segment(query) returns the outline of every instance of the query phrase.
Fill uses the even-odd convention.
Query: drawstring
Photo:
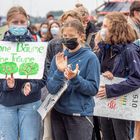
[[[86,116],[85,118],[86,118],[93,128],[94,128],[94,124],[92,122],[89,118],[89,117]]]

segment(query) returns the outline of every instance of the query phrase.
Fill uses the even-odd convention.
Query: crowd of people
[[[119,12],[112,12],[106,15],[100,28],[95,25],[94,21],[90,20],[88,10],[81,4],[76,4],[74,8],[68,11],[65,11],[61,17],[57,21],[52,14],[48,14],[46,21],[42,23],[38,29],[33,25],[31,25],[29,17],[23,7],[17,6],[10,8],[7,14],[7,23],[8,29],[5,33],[2,41],[19,42],[48,42],[45,64],[44,74],[41,80],[23,79],[15,79],[12,77],[4,79],[0,79],[0,140],[83,140],[140,140],[140,122],[138,121],[123,120],[104,117],[94,117],[94,111],[95,103],[93,97],[95,95],[98,99],[117,97],[126,94],[140,88],[140,7],[140,1],[134,1],[130,7],[130,15],[127,16]],[[41,89],[45,86],[50,94],[55,95],[62,87],[66,80],[68,83],[68,87],[53,108],[50,115],[51,123],[51,138],[45,137],[47,123],[42,121],[40,116],[37,110],[43,101],[43,97],[41,95]],[[101,74],[108,79],[111,80],[115,77],[120,77],[126,79],[118,84],[104,85],[100,86],[100,76]]]

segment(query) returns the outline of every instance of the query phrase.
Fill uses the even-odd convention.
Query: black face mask
[[[63,41],[62,42],[68,49],[73,50],[80,44],[77,42],[77,38],[63,38]]]

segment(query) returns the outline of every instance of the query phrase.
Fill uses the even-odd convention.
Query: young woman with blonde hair
[[[45,79],[40,80],[20,79],[14,79],[14,77],[10,77],[12,78],[8,78],[2,79],[0,81],[0,140],[39,140],[40,138],[41,117],[37,111],[38,108],[41,104],[40,98],[41,94],[41,89],[44,85],[45,83]],[[29,42],[34,41],[31,34],[27,28],[28,24],[28,17],[25,10],[21,7],[13,7],[8,11],[7,16],[8,31],[5,34],[3,41],[18,42],[25,42],[25,41]]]

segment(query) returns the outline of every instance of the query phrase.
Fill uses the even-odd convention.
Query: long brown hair
[[[108,34],[106,38],[105,42],[109,44],[124,44],[133,42],[136,38],[136,36],[135,32],[132,28],[127,22],[127,20],[123,14],[118,12],[114,12],[110,13],[104,17],[109,21],[108,30]]]
[[[28,20],[28,16],[26,12],[23,7],[19,6],[15,6],[11,8],[10,8],[7,14],[7,21],[10,21],[13,17],[14,16],[17,14],[21,14],[24,15]]]
[[[53,22],[49,24],[47,35],[46,39],[49,41],[52,39],[53,39],[53,37],[51,33],[51,28],[54,23],[58,25],[59,29],[60,27],[61,26],[59,22],[55,20],[54,22],[53,20]]]

